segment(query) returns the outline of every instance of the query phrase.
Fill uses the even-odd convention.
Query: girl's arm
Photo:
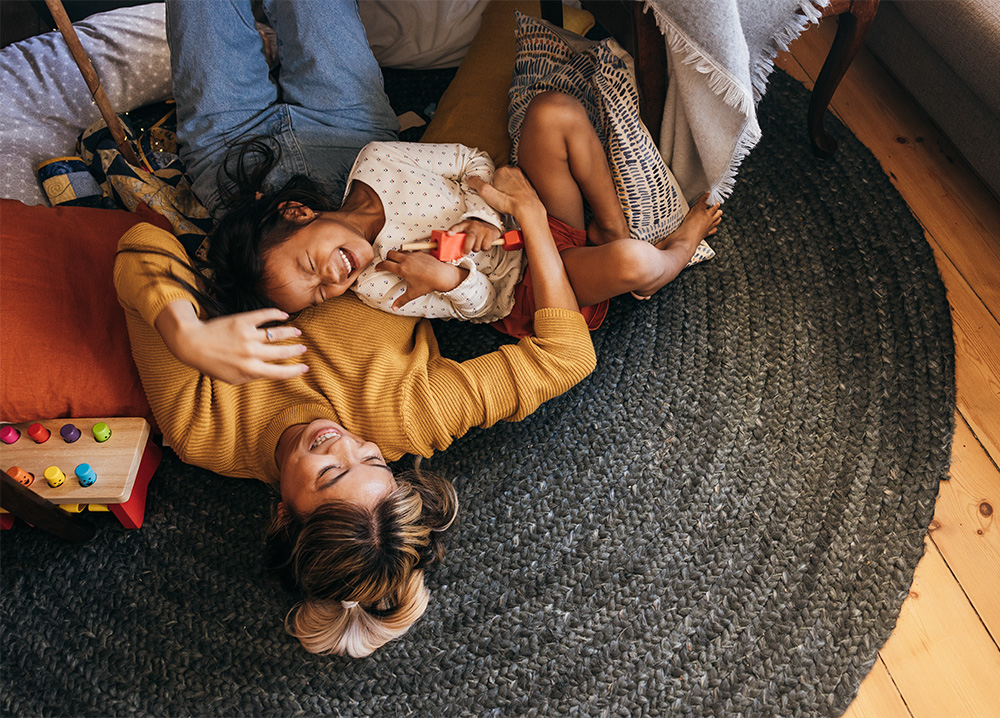
[[[586,377],[596,367],[596,357],[587,324],[582,316],[547,223],[545,210],[530,184],[520,171],[512,168],[500,168],[491,184],[477,183],[482,196],[501,211],[512,214],[518,221],[524,234],[525,250],[532,268],[533,288],[536,309],[534,317],[534,336],[523,338],[516,344],[502,346],[499,350],[464,362],[438,358],[428,372],[429,392],[434,405],[427,416],[411,423],[416,446],[425,454],[446,448],[455,437],[461,436],[473,427],[488,427],[501,420],[518,421],[529,415],[544,402],[565,392]]]

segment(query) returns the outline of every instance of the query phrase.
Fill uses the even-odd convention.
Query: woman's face
[[[304,207],[299,207],[302,217],[312,217],[312,221],[298,229],[284,242],[267,251],[264,257],[266,292],[276,306],[286,312],[293,313],[320,303],[326,299],[343,294],[374,257],[373,248],[364,235],[331,212],[314,212]]]
[[[279,441],[275,454],[280,476],[280,489],[282,502],[299,516],[306,516],[318,507],[335,499],[370,506],[397,487],[391,471],[377,446],[353,434],[334,422],[323,419],[293,426],[286,430]]]

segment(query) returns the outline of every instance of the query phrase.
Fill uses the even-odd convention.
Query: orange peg
[[[34,475],[17,466],[12,466],[6,473],[24,486],[29,486],[33,481]]]

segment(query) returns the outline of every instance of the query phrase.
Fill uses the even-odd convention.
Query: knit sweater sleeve
[[[188,300],[197,308],[197,303],[190,293],[170,278],[172,274],[189,279],[194,277],[181,246],[171,234],[148,224],[138,224],[121,238],[114,273],[114,281],[119,300],[125,312],[133,356],[155,419],[167,442],[183,460],[224,475],[273,479],[273,461],[262,460],[257,450],[257,439],[264,426],[269,388],[263,381],[259,387],[237,387],[205,376],[176,358],[165,345],[154,325],[157,316],[167,304],[178,299]]]
[[[428,376],[437,422],[426,421],[410,429],[419,433],[420,427],[436,426],[440,435],[427,438],[435,450],[441,449],[473,427],[488,427],[500,420],[519,421],[533,412],[544,402],[567,391],[592,372],[597,362],[587,323],[579,313],[563,309],[548,308],[537,310],[534,316],[535,336],[523,338],[516,344],[503,346],[499,350],[465,362],[457,362],[441,358],[429,368]]]

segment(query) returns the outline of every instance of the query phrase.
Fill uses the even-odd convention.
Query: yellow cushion
[[[510,160],[511,143],[507,130],[508,91],[511,85],[516,51],[516,33],[515,10],[536,17],[540,17],[540,3],[536,0],[493,0],[484,11],[480,28],[450,85],[440,99],[433,117],[421,138],[422,142],[457,142],[486,151],[498,167]],[[594,24],[594,17],[585,10],[563,5],[563,25],[567,29],[583,36]]]

